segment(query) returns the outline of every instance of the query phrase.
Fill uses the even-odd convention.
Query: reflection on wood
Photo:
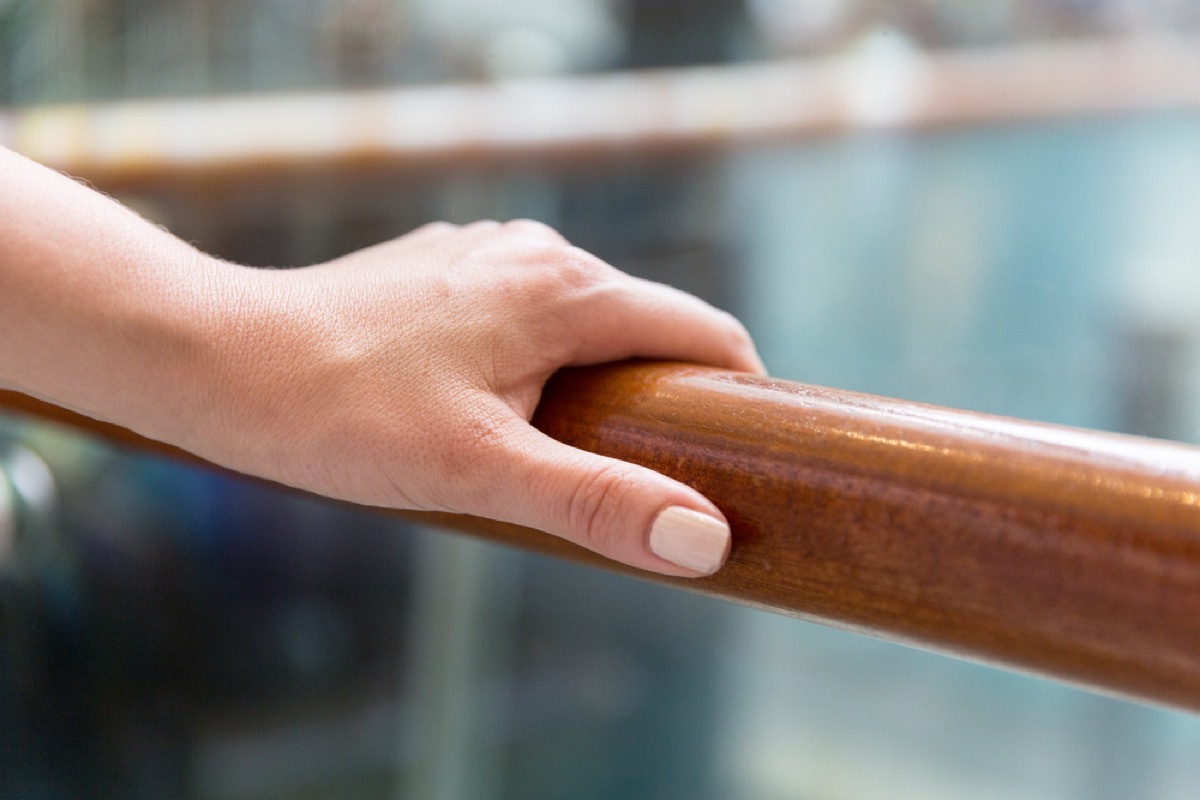
[[[728,566],[713,578],[692,581],[643,576],[750,605],[1149,701],[1200,710],[1200,447],[1029,423],[683,365],[629,364],[563,372],[548,387],[534,424],[567,443],[647,465],[697,487],[722,508],[734,528],[735,543]],[[452,515],[406,515],[522,547],[634,574],[561,540],[519,527]],[[119,442],[166,454],[177,451],[13,393],[1,393],[0,407],[75,425]]]
[[[562,79],[318,94],[255,95],[27,108],[0,113],[0,143],[113,192],[186,181],[253,180],[281,170],[425,170],[526,160],[629,158],[633,154],[688,153],[753,142],[778,141],[864,129],[906,129],[1200,106],[1200,46],[1183,37],[1145,40],[1107,40],[940,53],[905,51],[848,55],[840,58],[599,75]]]

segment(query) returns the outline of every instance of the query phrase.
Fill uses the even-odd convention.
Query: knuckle
[[[753,340],[745,325],[736,316],[724,309],[711,307],[709,329],[724,342],[735,347],[740,347],[751,345]]]
[[[437,473],[444,477],[445,489],[461,491],[464,487],[478,486],[487,482],[482,480],[504,456],[509,438],[508,427],[490,416],[463,414],[439,448],[441,468]]]
[[[463,469],[475,469],[495,457],[497,450],[505,443],[505,433],[503,427],[494,420],[487,418],[468,418],[461,421],[453,436],[451,452],[458,453],[456,457]]]
[[[539,237],[551,240],[557,243],[566,241],[554,228],[540,221],[524,218],[519,218],[504,223],[503,228],[508,232]]]
[[[421,234],[423,233],[436,234],[446,233],[457,229],[457,225],[444,221],[434,221],[423,225],[413,231],[414,234]]]
[[[516,257],[519,268],[510,277],[513,285],[521,287],[521,292],[534,302],[560,306],[582,296],[589,296],[602,288],[609,276],[604,264],[597,259],[575,248],[556,245],[527,248]]]
[[[605,466],[587,476],[576,489],[571,499],[568,514],[568,525],[577,542],[597,552],[607,552],[614,548],[624,528],[617,522],[626,518],[624,507],[633,490],[634,479],[627,469],[615,464]]]
[[[730,337],[737,345],[744,346],[748,346],[752,345],[753,341],[752,337],[748,330],[743,323],[731,314],[727,314],[730,331]]]
[[[501,228],[501,223],[493,219],[480,219],[466,225],[461,229],[465,232],[484,232],[494,230]]]
[[[575,247],[556,248],[545,262],[555,282],[564,288],[574,290],[586,290],[595,288],[612,277],[613,270],[597,258]]]

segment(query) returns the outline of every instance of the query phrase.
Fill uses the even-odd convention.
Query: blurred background
[[[31,0],[0,0],[0,142],[89,180],[205,250],[269,268],[310,264],[441,219],[537,217],[623,269],[686,288],[742,317],[777,377],[1021,417],[1200,442],[1200,0],[906,0]],[[800,798],[1194,798],[1200,782],[1200,717],[1134,705],[478,543],[165,462],[138,458],[15,416],[0,419],[0,797],[7,798]]]

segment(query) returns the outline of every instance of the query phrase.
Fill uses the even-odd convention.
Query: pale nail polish
[[[729,551],[731,540],[730,529],[726,523],[709,515],[674,505],[662,511],[653,522],[649,539],[650,550],[661,558],[682,567],[707,575],[716,572],[724,563]]]

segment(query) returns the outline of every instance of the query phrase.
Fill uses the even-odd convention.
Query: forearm
[[[65,177],[0,148],[0,281],[0,385],[35,395],[95,417],[115,421],[161,439],[170,433],[163,425],[189,419],[203,396],[202,383],[223,337],[221,329],[236,292],[238,268],[210,258],[109,199]]]

